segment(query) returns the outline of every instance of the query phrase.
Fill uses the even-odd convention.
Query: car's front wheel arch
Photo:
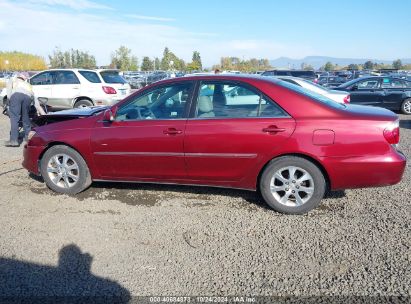
[[[39,170],[45,182],[49,188],[56,192],[67,194],[76,194],[85,190],[91,185],[92,181],[91,175],[88,164],[80,152],[68,145],[55,142],[44,150],[39,159]]]
[[[73,146],[64,142],[56,141],[55,141],[47,144],[46,148],[43,150],[39,156],[38,163],[38,171],[41,172],[41,161],[45,153],[51,148],[58,145],[66,146],[74,150],[81,155],[82,155],[80,151]]]

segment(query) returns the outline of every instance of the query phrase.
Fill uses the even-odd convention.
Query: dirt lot
[[[304,216],[285,216],[269,210],[255,193],[243,191],[193,187],[126,184],[94,184],[89,190],[75,197],[53,194],[40,180],[30,177],[21,166],[22,149],[0,147],[0,295],[49,295],[55,293],[62,295],[102,294],[145,295],[380,295],[411,296],[411,204],[410,169],[408,164],[402,183],[388,188],[363,189],[332,193],[318,209]],[[411,117],[401,116],[402,135],[401,148],[410,158]],[[0,138],[6,141],[9,125],[6,116],[0,116]]]

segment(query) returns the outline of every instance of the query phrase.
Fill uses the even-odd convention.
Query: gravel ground
[[[268,209],[255,193],[243,191],[194,187],[98,183],[76,197],[54,194],[40,181],[29,176],[21,166],[21,149],[0,147],[0,295],[49,295],[56,293],[63,295],[105,294],[140,295],[231,295],[314,296],[323,295],[404,296],[409,298],[411,294],[411,205],[410,170],[408,165],[402,183],[391,187],[340,191],[330,194],[318,209],[304,216],[290,216],[282,215]],[[401,149],[410,158],[411,117],[401,116]],[[5,140],[9,129],[7,118],[2,116],[0,120],[0,138]]]

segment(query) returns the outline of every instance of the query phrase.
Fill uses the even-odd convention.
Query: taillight
[[[400,135],[399,120],[394,121],[396,122],[391,122],[385,129],[383,133],[384,137],[387,141],[389,144],[396,145],[399,143],[400,139]]]
[[[345,105],[346,104],[350,103],[350,95],[346,95],[348,96],[344,97],[343,102],[344,100]]]
[[[116,90],[112,87],[107,86],[103,86],[102,88],[105,93],[108,94],[117,94]]]

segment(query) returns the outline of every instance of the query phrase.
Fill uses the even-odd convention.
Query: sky
[[[411,57],[411,25],[410,18],[411,0],[286,0],[210,0],[206,1],[184,0],[137,0],[133,1],[79,0],[0,0],[0,51],[22,51],[47,57],[55,47],[65,50],[72,48],[87,51],[96,57],[98,66],[109,64],[112,52],[122,45],[127,46],[141,60],[143,56],[161,57],[165,45],[178,56],[189,62],[194,50],[199,51],[205,66],[217,64],[222,56],[236,56],[243,59],[255,57],[273,59],[283,56],[298,59],[312,55],[351,58],[371,58],[388,60]]]

